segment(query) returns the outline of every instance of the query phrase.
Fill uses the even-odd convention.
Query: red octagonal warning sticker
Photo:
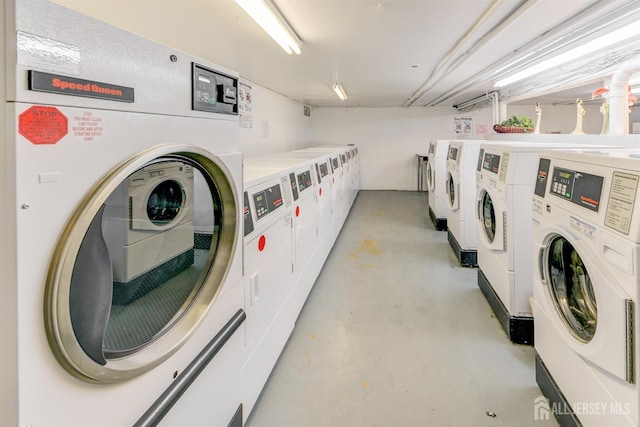
[[[34,144],[55,144],[63,138],[68,133],[68,121],[66,116],[55,107],[37,106],[33,106],[28,109],[19,115],[19,133]]]

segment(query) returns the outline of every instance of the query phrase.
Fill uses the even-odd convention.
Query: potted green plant
[[[514,115],[508,119],[504,121],[499,125],[494,125],[494,130],[498,133],[529,133],[533,132],[534,126],[533,120],[523,115]]]

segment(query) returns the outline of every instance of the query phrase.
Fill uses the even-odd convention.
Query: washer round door
[[[113,170],[90,191],[70,219],[56,247],[48,275],[45,298],[45,321],[50,344],[57,359],[66,370],[81,380],[100,383],[120,382],[141,374],[160,364],[182,346],[208,311],[221,288],[232,264],[234,251],[238,244],[239,210],[236,187],[230,172],[221,161],[211,154],[196,147],[178,146],[165,146],[141,153]],[[138,176],[140,171],[176,165],[192,173],[193,194],[186,207],[179,187],[171,188],[171,180],[162,180],[149,188],[150,193],[157,192],[158,196],[148,209],[162,221],[184,208],[193,212],[176,227],[161,231],[132,229],[131,224],[128,191],[132,176]]]
[[[450,209],[455,211],[459,207],[457,191],[457,184],[453,175],[449,171],[445,185],[446,192],[448,196],[448,200]]]
[[[591,279],[579,253],[567,239],[560,235],[556,235],[548,242],[544,255],[546,263],[547,285],[556,310],[570,333],[581,342],[586,343],[590,342],[596,333],[598,318],[597,303]]]
[[[489,243],[493,243],[496,236],[496,219],[495,210],[493,206],[493,202],[489,193],[483,190],[481,196],[479,203],[479,214],[482,226],[483,234]]]
[[[431,162],[429,162],[428,160],[426,169],[427,183],[427,187],[429,191],[433,191],[435,188],[435,176],[433,168]]]

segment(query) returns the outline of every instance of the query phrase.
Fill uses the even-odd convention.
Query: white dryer
[[[0,357],[0,425],[76,425],[191,424],[213,423],[221,426],[241,418],[240,359],[244,326],[240,211],[242,168],[235,100],[237,74],[128,33],[44,0],[7,0],[0,8],[2,48],[0,59],[3,111],[0,116],[4,151],[0,158],[6,184],[0,187],[3,285],[0,289],[0,339],[3,345]],[[113,299],[113,287],[144,276],[152,286],[125,305]],[[153,261],[146,258],[142,235],[152,238]],[[171,264],[185,252],[194,254],[190,262]],[[145,191],[157,189],[158,197],[146,196]],[[122,274],[125,264],[138,269]]]
[[[445,185],[447,174],[447,158],[449,146],[449,140],[434,140],[429,143],[427,164],[426,167],[426,178],[428,194],[428,213],[437,231],[443,231],[447,230],[447,217],[448,213],[446,189]]]
[[[447,218],[448,240],[460,264],[465,267],[477,267],[477,231],[475,221],[476,172],[481,140],[453,140],[449,142],[446,167],[446,176],[444,184],[448,210]]]
[[[640,424],[640,391],[637,371],[639,350],[637,304],[640,281],[640,214],[638,210],[640,195],[640,151],[619,149],[602,152],[581,153],[577,151],[541,151],[532,203],[533,221],[533,280],[536,362],[536,377],[541,390],[552,402],[551,408],[573,408],[573,415],[585,426],[636,426]]]

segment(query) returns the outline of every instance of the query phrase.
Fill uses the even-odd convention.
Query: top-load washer
[[[428,213],[436,229],[440,231],[447,230],[447,218],[448,212],[446,190],[445,184],[447,175],[447,158],[449,146],[449,140],[434,140],[429,143],[428,156],[426,168],[426,177],[428,193]]]
[[[640,195],[640,151],[617,149],[594,151],[541,150],[532,202],[533,222],[533,280],[536,362],[536,379],[543,393],[552,400],[552,408],[566,408],[561,415],[576,416],[583,426],[636,426],[640,424],[640,391],[637,372],[639,347],[637,307],[640,269],[640,214],[638,210]]]
[[[1,83],[4,107],[1,119],[3,153],[0,159],[7,183],[0,188],[3,285],[0,289],[0,340],[4,344],[0,356],[0,425],[131,425],[136,423],[201,424],[208,422],[223,426],[236,419],[241,403],[239,384],[240,358],[243,323],[242,250],[240,217],[242,169],[235,98],[237,74],[134,35],[43,0],[7,0],[0,10],[2,26]],[[124,303],[113,296],[116,286],[136,282],[140,293]]]
[[[475,222],[476,171],[481,140],[451,140],[449,144],[446,168],[446,178],[444,184],[448,210],[447,218],[448,240],[461,265],[465,267],[477,267],[477,232]]]
[[[245,417],[248,417],[294,326],[298,313],[290,308],[290,303],[295,284],[293,267],[294,263],[294,244],[292,211],[293,201],[289,179],[289,169],[281,167],[268,167],[258,158],[246,158],[244,168],[244,237],[245,305],[247,316],[245,334],[246,353],[242,368],[242,392]]]
[[[317,175],[315,169],[316,156],[301,155],[301,157],[285,153],[278,153],[251,159],[263,166],[281,168],[287,171],[289,178],[289,191],[292,196],[292,221],[294,245],[294,261],[293,265],[295,289],[292,299],[292,305],[294,311],[299,312],[305,301],[320,271],[322,264],[318,256],[319,245],[317,225],[318,219]]]

